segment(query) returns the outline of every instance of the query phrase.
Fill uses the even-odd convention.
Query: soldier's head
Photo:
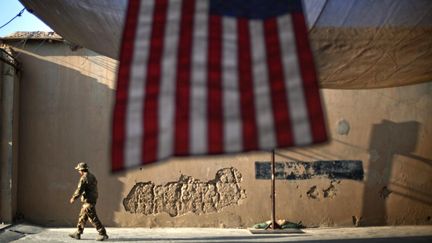
[[[87,164],[83,162],[79,162],[75,168],[80,174],[84,174],[83,173],[88,171],[88,166]]]

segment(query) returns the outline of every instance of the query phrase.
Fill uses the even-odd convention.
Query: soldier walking
[[[81,176],[76,190],[72,196],[70,200],[71,205],[80,195],[82,204],[77,225],[77,231],[73,233],[69,234],[69,236],[76,239],[80,239],[84,229],[86,223],[88,219],[94,226],[99,233],[99,237],[95,240],[102,241],[108,239],[105,228],[100,221],[96,213],[96,209],[95,207],[98,196],[97,185],[97,181],[95,176],[88,171],[88,167],[86,163],[80,162],[75,168],[79,172]]]

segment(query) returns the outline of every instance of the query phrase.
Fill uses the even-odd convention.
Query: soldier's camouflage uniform
[[[97,201],[98,196],[97,185],[97,181],[94,175],[87,171],[83,173],[78,184],[78,186],[72,197],[74,200],[81,196],[82,207],[80,212],[78,221],[77,226],[77,230],[79,234],[82,234],[87,220],[89,220],[96,228],[100,235],[106,235],[106,231],[104,227],[100,221],[97,215],[95,206]]]

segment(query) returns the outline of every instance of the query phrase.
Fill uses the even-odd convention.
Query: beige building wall
[[[60,226],[75,225],[80,203],[70,205],[68,201],[77,184],[80,175],[73,169],[78,161],[86,161],[98,179],[100,196],[97,207],[102,222],[109,226],[180,227],[247,227],[270,219],[270,180],[258,179],[255,162],[269,161],[272,156],[264,151],[227,156],[199,157],[174,159],[116,174],[110,174],[109,161],[111,118],[115,84],[116,61],[85,49],[73,49],[61,42],[39,41],[9,42],[19,54],[18,59],[23,66],[20,94],[20,122],[18,211],[24,219],[38,224]],[[309,175],[310,179],[276,180],[276,218],[302,223],[307,226],[328,226],[432,224],[432,116],[432,82],[403,87],[369,90],[322,90],[331,141],[325,145],[277,151],[276,162],[303,161],[313,163],[317,161],[361,161],[361,171],[365,175],[359,179],[344,179],[335,174],[320,174],[300,164],[290,167],[284,162],[284,174]],[[337,170],[348,175],[351,168]]]

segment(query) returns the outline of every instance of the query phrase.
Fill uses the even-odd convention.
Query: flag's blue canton
[[[239,17],[253,19],[264,19],[282,15],[289,13],[296,12],[302,12],[301,0],[210,0],[210,13],[214,15],[218,15],[235,17]]]

